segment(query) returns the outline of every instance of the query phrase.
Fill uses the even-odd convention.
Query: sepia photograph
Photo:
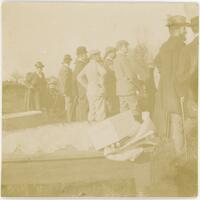
[[[72,2],[40,2],[36,1],[28,2],[24,1],[20,2],[4,1],[2,6],[2,142],[1,181],[1,196],[6,197],[196,197],[198,193],[198,87],[199,9],[197,2]]]

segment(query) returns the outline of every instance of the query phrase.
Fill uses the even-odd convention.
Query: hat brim
[[[40,65],[39,67],[39,65],[35,65],[36,68],[44,68],[45,66],[44,65]]]
[[[180,26],[178,27],[183,26],[190,26],[190,23],[180,23],[178,24],[166,24],[167,27],[176,26]]]
[[[70,60],[64,61],[61,63],[64,64],[68,62],[71,62],[72,60],[73,59],[68,59]]]

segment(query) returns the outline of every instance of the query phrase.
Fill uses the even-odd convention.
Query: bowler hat
[[[199,24],[199,18],[200,17],[196,16],[192,18],[191,21],[190,26],[198,26]]]
[[[174,15],[176,16],[172,16],[168,17],[167,24],[166,26],[170,27],[173,26],[187,26],[190,24],[186,22],[186,18],[184,16],[178,15]]]
[[[63,63],[67,63],[71,62],[72,59],[70,55],[68,54],[67,54],[64,56]]]
[[[44,68],[45,66],[41,63],[43,62],[38,61],[35,65],[36,68]]]
[[[116,49],[119,50],[119,48],[121,48],[123,46],[128,46],[130,44],[125,40],[121,40],[119,41],[118,41],[116,45]]]
[[[87,53],[87,51],[86,47],[82,46],[78,47],[76,52],[77,54],[78,55],[79,55]]]

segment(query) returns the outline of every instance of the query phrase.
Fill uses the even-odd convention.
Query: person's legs
[[[72,112],[71,114],[72,110],[72,100],[71,96],[66,96],[65,99],[65,108],[66,114],[67,122],[71,122],[72,120]]]
[[[34,95],[35,109],[38,110],[42,109],[40,107],[40,96],[38,91],[36,91],[35,90]]]
[[[171,121],[170,126],[170,132],[172,140],[173,141],[177,157],[178,156],[179,156],[183,154],[184,150],[184,143],[183,130],[183,126],[181,116],[178,114],[174,114],[176,113],[172,114],[171,113],[170,120],[171,118],[170,123]]]
[[[95,105],[96,97],[92,95],[87,95],[89,107],[88,117],[88,121],[90,122],[95,121]]]
[[[100,121],[105,119],[106,117],[106,104],[104,96],[97,96],[95,102],[95,117],[96,121]]]
[[[131,95],[126,97],[126,101],[128,105],[128,107],[132,112],[134,116],[138,116],[139,114],[137,107],[138,103],[137,101],[137,97],[135,95]]]
[[[86,96],[81,96],[80,98],[79,96],[78,103],[79,109],[77,111],[80,113],[77,113],[79,121],[85,121],[87,120],[88,112],[88,101]]]
[[[126,96],[119,96],[120,109],[120,113],[125,112],[129,110],[128,104],[126,100]]]

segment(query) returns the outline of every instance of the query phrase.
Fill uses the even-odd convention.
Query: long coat
[[[72,94],[72,70],[68,67],[63,66],[60,70],[59,72],[58,79],[58,85],[59,91],[62,96],[70,96],[71,98]]]
[[[88,112],[89,108],[86,93],[86,89],[78,82],[77,77],[82,70],[83,70],[87,63],[81,60],[77,59],[73,73],[73,95],[75,98],[75,117],[77,121],[83,121],[87,120]]]
[[[127,55],[117,54],[116,58],[114,59],[113,68],[115,72],[116,82],[116,92],[118,96],[127,96],[135,94],[137,89],[138,89],[138,83],[137,76],[135,72]]]
[[[117,95],[116,94],[116,82],[115,73],[113,69],[113,61],[109,59],[105,59],[104,62],[104,66],[106,70],[106,73],[104,82],[106,90],[105,94],[107,102],[107,112],[108,116],[111,116],[118,113],[119,111],[119,99]]]
[[[35,102],[36,104],[34,97],[35,99],[34,94],[34,89],[31,82],[32,82],[33,78],[33,73],[30,72],[26,74],[25,81],[25,85],[26,89],[25,94],[25,110],[27,111],[34,110],[36,109],[36,105]]]
[[[32,86],[34,90],[34,95],[35,99],[36,109],[39,110],[47,109],[48,105],[47,92],[47,82],[44,74],[42,71],[40,75],[39,74],[35,72],[34,74],[33,72],[33,77],[31,83]]]
[[[191,43],[185,46],[181,52],[179,62],[177,73],[177,92],[179,96],[180,97],[184,97],[185,99],[185,111],[187,115],[192,116],[194,115],[191,108],[192,104],[196,102],[197,104],[198,88],[198,37],[196,37]]]
[[[106,71],[102,65],[96,61],[95,60],[91,60],[79,74],[77,78],[80,83],[88,85],[87,86],[87,96],[105,96],[105,90],[104,79],[106,72]]]
[[[176,89],[176,73],[178,65],[180,53],[182,49],[183,49],[185,45],[183,41],[180,38],[171,36],[161,47],[159,52],[155,59],[155,64],[158,68],[160,73],[160,80],[155,102],[154,119],[155,124],[156,124],[158,133],[162,135],[166,133],[169,116],[170,113],[180,113],[179,99],[175,87]]]

